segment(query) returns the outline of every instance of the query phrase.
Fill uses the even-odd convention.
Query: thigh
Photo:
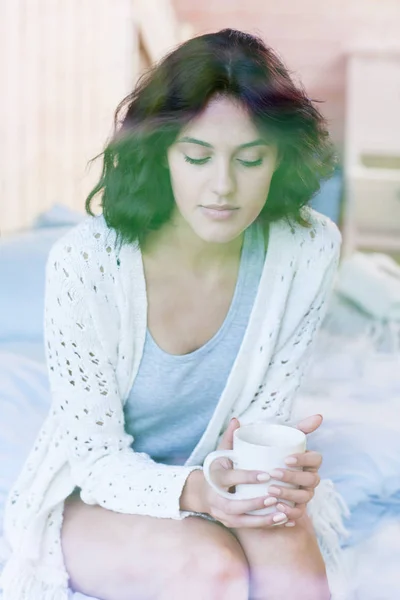
[[[191,516],[182,520],[162,519],[146,516],[117,513],[97,505],[88,505],[81,501],[80,496],[75,493],[65,500],[61,540],[66,569],[70,577],[69,585],[75,591],[106,600],[115,600],[132,597],[132,591],[143,593],[143,597],[157,597],[157,592],[192,569],[193,574],[207,572],[212,579],[213,570],[230,569],[237,575],[242,571],[248,576],[248,564],[244,553],[236,537],[222,524],[198,517]],[[115,589],[122,590],[116,597]]]

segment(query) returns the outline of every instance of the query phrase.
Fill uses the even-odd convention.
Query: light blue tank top
[[[226,317],[218,332],[205,344],[195,351],[185,355],[171,355],[159,348],[147,329],[144,350],[138,373],[124,407],[126,431],[134,437],[132,447],[135,451],[148,453],[155,461],[167,464],[183,465],[203,434],[214,412],[242,342],[254,302],[265,259],[265,249],[263,229],[261,223],[255,222],[245,230],[238,277],[232,301]]]

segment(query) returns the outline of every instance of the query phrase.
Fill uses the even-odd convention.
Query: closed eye
[[[185,155],[184,157],[185,161],[191,163],[189,164],[194,164],[198,165],[205,164],[209,159],[210,158],[198,159],[193,159]]]
[[[209,157],[202,159],[193,159],[186,155],[184,155],[184,157],[185,161],[191,164],[198,165],[202,165],[209,161],[211,157]],[[261,165],[263,161],[262,159],[258,159],[257,161],[249,162],[251,161],[246,161],[239,159],[237,159],[241,164],[247,167],[255,167]]]

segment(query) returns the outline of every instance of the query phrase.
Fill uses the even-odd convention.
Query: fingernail
[[[298,462],[297,458],[291,457],[290,457],[286,459],[285,462],[288,465],[293,465],[297,463]]]
[[[287,520],[287,516],[286,515],[282,513],[279,513],[275,515],[272,520],[275,522],[281,522]]]
[[[271,477],[270,476],[268,473],[262,473],[257,475],[257,480],[260,481],[269,481]]]
[[[289,522],[285,524],[285,527],[293,527],[295,526],[295,522]]]
[[[282,479],[284,475],[282,471],[280,470],[271,470],[269,474],[270,474],[270,476],[276,479]]]
[[[278,504],[277,505],[277,509],[282,512],[286,512],[288,509],[289,508],[285,505],[281,503],[280,503]]]
[[[273,486],[272,486],[268,489],[268,493],[274,495],[280,495],[281,493],[281,489],[277,487]]]
[[[264,505],[267,506],[271,506],[277,503],[278,502],[277,498],[271,497],[264,499]]]

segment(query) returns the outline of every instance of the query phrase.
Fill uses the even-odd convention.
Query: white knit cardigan
[[[309,355],[310,345],[321,322],[337,268],[341,239],[338,229],[330,220],[310,209],[304,209],[312,228],[289,224],[283,220],[270,224],[266,259],[256,299],[241,347],[215,411],[202,437],[183,466],[166,465],[154,462],[147,454],[135,452],[131,446],[134,438],[125,432],[123,408],[138,370],[143,351],[147,320],[147,299],[142,257],[138,244],[117,245],[115,230],[108,228],[103,215],[87,218],[64,235],[52,248],[47,262],[44,324],[47,363],[52,397],[51,407],[24,466],[7,499],[3,529],[11,552],[0,579],[5,600],[68,600],[68,575],[64,563],[60,540],[64,501],[77,485],[81,490],[81,498],[86,504],[98,505],[120,513],[147,515],[160,518],[182,519],[194,513],[180,510],[179,498],[190,471],[202,467],[205,456],[216,447],[232,416],[238,417],[241,424],[262,420],[289,421],[295,392],[299,387]],[[344,506],[329,481],[321,481],[309,509],[326,561],[337,558]]]

